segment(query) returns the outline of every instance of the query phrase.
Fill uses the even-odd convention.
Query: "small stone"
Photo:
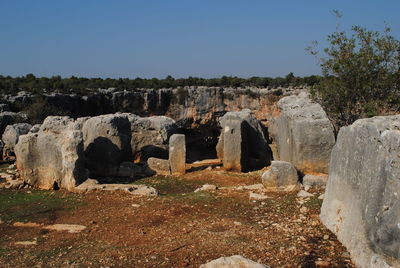
[[[217,186],[210,184],[206,184],[201,187],[195,190],[195,192],[204,191],[214,191],[218,189]]]
[[[324,194],[321,194],[318,198],[319,200],[323,200],[324,198]]]
[[[330,267],[330,262],[326,261],[318,260],[319,261],[315,261],[315,265],[317,266],[324,267]]]
[[[301,213],[306,213],[310,210],[306,207],[301,207],[300,210]]]
[[[133,207],[137,208],[141,206],[138,204],[132,204],[132,208]]]
[[[55,225],[50,225],[43,227],[46,229],[51,230],[62,231],[66,231],[70,233],[77,233],[82,231],[87,228],[86,227],[86,226],[81,225],[69,224],[53,224]]]
[[[264,265],[245,258],[239,255],[233,255],[235,256],[226,257],[222,257],[218,259],[214,260],[202,265],[200,265],[200,268],[216,268],[229,267],[258,268],[268,268],[269,266]]]
[[[37,223],[31,222],[16,222],[12,225],[15,227],[26,227],[30,228],[37,227],[41,227],[42,225]]]
[[[324,235],[323,238],[324,240],[328,240],[329,239],[329,235]]]
[[[250,192],[249,196],[250,200],[262,200],[269,199],[270,197],[266,195],[254,193],[252,192]]]
[[[31,241],[20,241],[13,243],[16,245],[26,246],[37,245],[37,241],[35,240]]]
[[[300,197],[305,197],[303,198],[309,197],[313,197],[314,195],[304,190],[302,190],[298,192],[297,196]]]
[[[237,225],[242,225],[242,223],[240,222],[234,221],[234,224]]]

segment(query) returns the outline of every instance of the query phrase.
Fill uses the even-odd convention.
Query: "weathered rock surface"
[[[48,104],[58,107],[61,111],[67,111],[73,118],[88,116],[94,116],[119,112],[130,112],[141,116],[160,115],[170,116],[175,120],[182,120],[189,125],[195,125],[208,124],[214,120],[217,127],[215,119],[228,111],[233,111],[248,108],[255,112],[256,117],[261,120],[267,119],[267,115],[272,111],[272,103],[271,99],[276,99],[275,89],[250,87],[242,88],[216,87],[199,87],[170,88],[158,89],[142,89],[118,91],[114,89],[104,89],[94,90],[88,95],[82,96],[75,94],[67,94],[57,93],[45,94],[41,96]],[[20,91],[16,96],[10,95],[3,96],[5,101],[22,108],[26,108],[36,97],[28,92]],[[305,89],[295,88],[280,88],[283,96],[293,94]]]
[[[222,257],[207,263],[200,266],[200,268],[269,268],[269,266],[264,265],[245,258],[239,255],[233,255],[235,256],[226,257]]]
[[[338,238],[348,249],[354,262],[360,267],[400,267],[400,202],[399,198],[400,182],[400,115],[358,120],[350,126],[341,128],[338,135],[337,142],[332,151],[329,172],[329,178],[321,211],[321,220]]]
[[[9,159],[12,155],[14,152],[14,148],[18,141],[20,136],[28,133],[32,127],[30,124],[24,123],[16,123],[18,124],[8,125],[6,128],[2,136],[2,140],[4,144],[3,151],[3,159]]]
[[[171,175],[170,164],[169,160],[165,159],[162,159],[151,157],[147,160],[147,164],[150,170],[154,171],[156,174],[163,175]]]
[[[45,189],[62,188],[70,190],[85,180],[87,175],[85,168],[83,144],[83,136],[76,122],[68,117],[51,116],[47,118],[42,125],[38,133],[30,133],[19,137],[19,140],[15,147],[15,152],[17,160],[16,164],[22,178],[27,184]]]
[[[262,183],[267,190],[274,190],[291,191],[295,189],[299,186],[298,177],[297,171],[291,163],[282,161],[272,161],[270,169],[263,173],[262,178]]]
[[[90,118],[83,123],[82,129],[84,144],[84,149],[86,160],[86,165],[89,170],[91,177],[114,176],[119,176],[118,172],[121,162],[132,160],[131,141],[131,125],[126,115],[120,114],[110,114],[108,115],[103,115]]]
[[[303,178],[303,185],[306,187],[322,187],[326,186],[328,179],[328,175],[318,175],[306,174]]]
[[[30,128],[29,133],[36,133],[40,130],[41,124],[37,124],[33,125],[31,129]]]
[[[169,146],[169,160],[171,172],[172,175],[180,175],[185,174],[186,170],[186,146],[185,135],[181,134],[175,134],[170,137]]]
[[[223,165],[226,170],[249,171],[249,170],[258,169],[269,165],[271,158],[271,152],[266,139],[265,134],[266,130],[258,120],[253,115],[250,110],[246,109],[239,112],[227,112],[220,120],[220,124],[222,129],[219,141],[217,145],[217,156],[223,159]]]
[[[26,122],[27,120],[27,118],[25,114],[12,112],[1,112],[0,115],[0,135],[3,135],[4,131],[7,126],[12,124]]]
[[[130,114],[128,117],[131,123],[132,137],[131,144],[132,148],[132,152],[134,155],[134,159],[139,162],[146,162],[148,158],[152,157],[161,158],[168,158],[168,140],[171,135],[177,132],[178,127],[174,120],[168,117],[164,116],[140,117]]]
[[[93,179],[87,179],[87,180],[78,186],[73,189],[74,192],[81,193],[98,190],[111,191],[122,191],[133,195],[152,196],[157,196],[158,194],[157,190],[155,188],[148,186],[144,185],[122,184],[100,184],[97,180]]]
[[[318,172],[327,173],[332,148],[335,143],[334,131],[333,127],[326,114],[320,105],[311,101],[305,92],[295,96],[287,96],[278,101],[277,106],[280,110],[276,111],[277,116],[271,119],[269,130],[272,137],[277,146],[278,157],[276,159],[293,163],[297,169],[303,172]]]

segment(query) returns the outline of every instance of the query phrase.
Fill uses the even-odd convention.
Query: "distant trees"
[[[62,78],[59,76],[54,76],[49,78],[45,77],[36,77],[32,74],[20,77],[0,76],[0,94],[13,94],[21,90],[37,93],[46,92],[82,93],[87,92],[101,88],[116,88],[120,90],[134,90],[140,88],[152,88],[156,89],[163,88],[174,88],[188,86],[214,86],[237,87],[244,87],[248,86],[261,87],[298,86],[302,85],[309,86],[316,84],[319,80],[319,76],[297,77],[290,73],[285,77],[278,77],[274,78],[264,77],[259,77],[243,78],[228,76],[223,76],[220,78],[213,78],[207,79],[195,77],[182,78],[176,79],[169,75],[164,79],[159,79],[155,78],[149,79],[138,78],[132,79],[124,78],[114,79],[108,78],[104,79],[100,78],[80,78],[73,76],[69,78]]]
[[[344,31],[338,30],[328,36],[329,46],[321,52],[309,47],[311,54],[316,55],[320,61],[323,76],[313,89],[313,95],[317,101],[321,103],[337,130],[342,126],[348,125],[360,118],[395,112],[399,112],[400,106],[400,41],[395,39],[390,33],[390,28],[386,26],[383,32],[372,31],[355,25],[349,35]]]

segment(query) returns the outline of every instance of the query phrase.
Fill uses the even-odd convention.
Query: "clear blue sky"
[[[202,77],[216,77],[227,75],[244,77],[257,76],[282,76],[291,71],[300,76],[319,73],[319,68],[314,58],[306,53],[304,49],[314,40],[323,41],[327,35],[335,30],[336,18],[329,12],[335,8],[343,12],[342,27],[347,28],[353,25],[360,25],[375,30],[382,30],[385,21],[391,25],[395,36],[399,39],[400,33],[400,0],[280,0],[152,0],[132,1],[114,0],[0,0],[0,74],[16,76],[32,73],[38,76],[60,75],[64,77],[74,76],[95,77],[157,77],[162,78],[168,75],[179,77],[195,76]]]

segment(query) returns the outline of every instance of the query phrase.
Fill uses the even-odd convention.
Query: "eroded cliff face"
[[[87,96],[81,96],[74,94],[65,94],[55,93],[39,96],[49,105],[55,107],[55,115],[68,115],[73,118],[92,116],[121,112],[132,113],[144,117],[156,115],[164,115],[175,120],[179,129],[178,132],[186,135],[188,150],[187,159],[191,162],[201,159],[212,158],[216,157],[215,147],[217,143],[220,132],[219,118],[227,112],[248,109],[254,114],[256,118],[266,125],[275,108],[275,104],[282,96],[295,94],[305,89],[291,89],[244,88],[197,87],[186,87],[171,89],[141,89],[133,91],[98,90]],[[14,96],[3,96],[4,101],[17,111],[24,110],[36,101],[38,97],[25,92],[21,92]]]
[[[166,89],[140,89],[133,91],[116,91],[112,89],[104,90],[100,89],[89,95],[81,96],[74,94],[64,94],[58,93],[46,94],[41,96],[48,104],[58,108],[60,112],[67,112],[69,116],[74,118],[99,115],[120,112],[127,112],[136,114],[140,116],[165,115],[170,117],[177,121],[180,121],[182,125],[195,127],[196,126],[217,123],[217,119],[226,112],[231,111],[239,111],[243,109],[250,109],[260,121],[265,121],[272,112],[272,105],[282,96],[297,93],[303,89],[289,89],[245,88],[198,87],[197,87],[184,87],[186,88]],[[15,109],[22,110],[29,106],[38,97],[25,92],[20,92],[15,96],[7,95],[3,97],[4,102],[9,103]]]

